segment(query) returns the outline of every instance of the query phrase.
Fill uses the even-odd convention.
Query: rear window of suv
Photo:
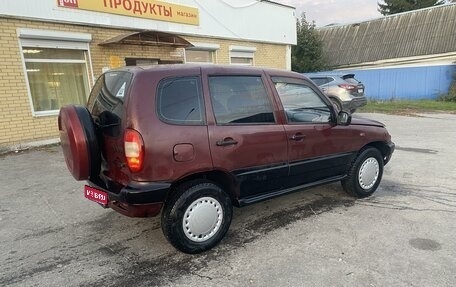
[[[132,76],[131,72],[121,71],[114,71],[112,72],[108,72],[100,76],[94,86],[88,100],[87,106],[93,116],[97,117],[104,112],[108,112],[113,113],[119,117],[121,117],[124,98],[129,88],[131,82]]]
[[[343,79],[347,82],[352,83],[350,84],[355,84],[355,85],[359,84],[359,81],[352,77],[348,78]]]

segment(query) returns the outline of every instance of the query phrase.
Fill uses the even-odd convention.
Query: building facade
[[[60,107],[69,104],[85,104],[91,87],[102,72],[127,65],[145,65],[202,62],[218,64],[249,65],[288,69],[291,65],[291,45],[296,44],[295,8],[268,1],[253,1],[247,4],[238,0],[219,0],[209,1],[187,0],[161,2],[150,0],[44,0],[38,1],[8,0],[0,8],[0,59],[2,63],[0,77],[0,151],[4,151],[49,143],[58,142],[57,116]]]

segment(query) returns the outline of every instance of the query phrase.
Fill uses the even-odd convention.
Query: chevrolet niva
[[[161,224],[164,235],[175,248],[187,253],[198,253],[216,246],[228,231],[232,217],[232,206],[242,206],[307,188],[338,181],[347,193],[360,198],[370,196],[377,188],[381,180],[384,166],[390,159],[395,147],[384,125],[375,121],[352,117],[349,113],[335,109],[328,97],[324,95],[312,81],[300,74],[288,71],[249,67],[213,65],[185,65],[160,65],[146,68],[128,67],[109,71],[100,76],[93,88],[86,107],[73,105],[61,108],[58,120],[62,148],[68,169],[76,180],[88,180],[83,192],[86,198],[131,217],[145,217],[161,215]]]

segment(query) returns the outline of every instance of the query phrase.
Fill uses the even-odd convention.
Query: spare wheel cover
[[[61,108],[58,121],[59,121],[60,139],[63,152],[68,169],[76,180],[84,180],[88,179],[97,172],[97,168],[90,169],[95,164],[99,163],[98,143],[97,143],[93,125],[90,114],[85,107],[72,105]]]

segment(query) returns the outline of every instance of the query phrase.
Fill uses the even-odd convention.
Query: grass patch
[[[411,114],[431,112],[434,113],[449,113],[456,114],[456,102],[449,102],[429,100],[422,100],[400,101],[378,101],[370,100],[367,105],[363,107],[358,109],[359,112],[380,113],[393,114]]]

